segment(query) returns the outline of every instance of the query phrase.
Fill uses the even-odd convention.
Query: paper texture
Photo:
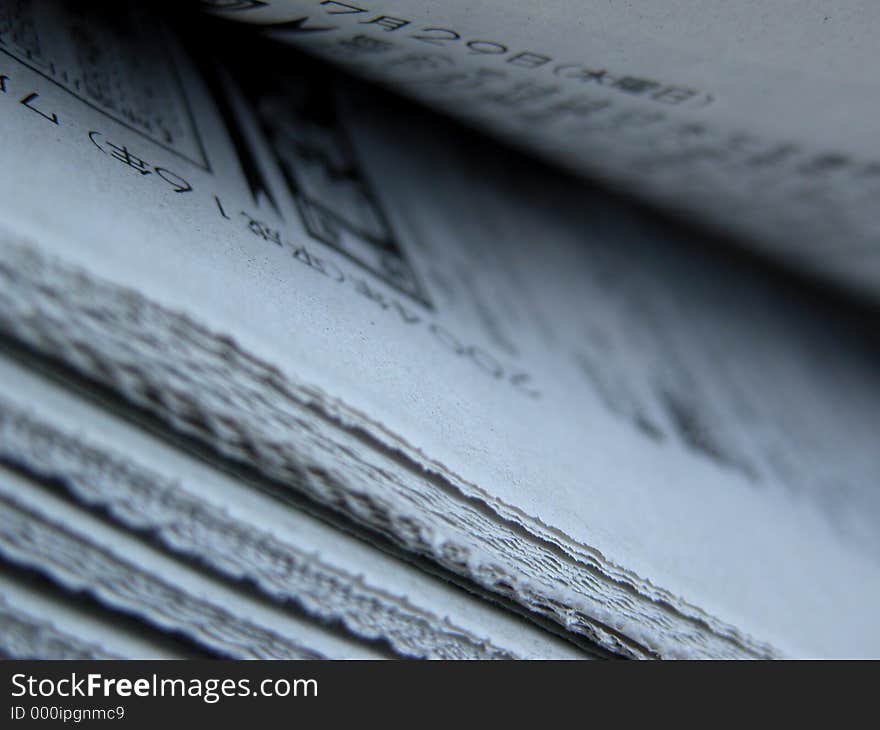
[[[224,17],[263,25],[264,32],[489,130],[561,164],[735,235],[784,263],[876,296],[880,288],[880,160],[876,148],[876,122],[880,108],[876,74],[880,7],[868,0],[846,0],[832,4],[810,0],[781,0],[770,4],[696,0],[653,1],[547,0],[511,3],[500,0],[429,2],[418,0],[339,2],[332,0],[273,0],[269,2],[201,2]]]
[[[49,380],[58,372],[35,374],[38,366],[33,360],[0,359],[0,459],[10,467],[3,474],[15,484],[31,481],[38,496],[30,501],[39,504],[54,497],[66,497],[80,506],[61,509],[67,523],[91,524],[94,514],[108,515],[115,526],[136,533],[153,548],[202,570],[219,582],[232,582],[236,590],[213,587],[214,594],[227,594],[223,605],[241,615],[241,603],[249,603],[247,584],[257,585],[256,596],[271,602],[282,617],[271,625],[276,632],[284,623],[285,613],[292,612],[313,621],[306,641],[313,644],[325,625],[339,625],[362,642],[389,646],[395,655],[410,658],[496,659],[533,658],[584,659],[584,652],[523,620],[409,564],[368,543],[349,526],[327,521],[328,516],[293,500],[252,476],[217,469],[200,454],[188,453],[120,417],[118,403],[86,401],[83,384]],[[112,543],[117,553],[126,551],[143,568],[155,550],[116,538]],[[349,647],[330,647],[337,656],[359,656],[364,651],[354,642]],[[25,544],[20,560],[36,561],[34,541]],[[0,553],[10,550],[12,532],[0,534]],[[80,561],[85,563],[95,537],[90,531]],[[177,579],[178,586],[192,592],[192,580]],[[252,646],[246,648],[265,658],[266,647]],[[143,655],[128,648],[127,656]]]
[[[709,256],[704,239],[690,240],[621,202],[515,159],[501,159],[453,127],[376,100],[373,91],[291,67],[275,78],[269,63],[197,71],[180,43],[139,10],[82,25],[60,3],[0,4],[0,113],[7,156],[0,177],[0,325],[5,335],[66,363],[226,458],[252,467],[434,562],[608,649],[632,656],[734,656],[875,655],[879,654],[880,553],[877,539],[880,405],[877,352],[870,343],[845,336],[848,322],[747,266]],[[720,90],[684,63],[668,68],[650,64],[657,78],[696,86],[729,105],[736,87]],[[608,55],[608,66],[628,73],[631,66]],[[540,51],[538,35],[516,45]]]

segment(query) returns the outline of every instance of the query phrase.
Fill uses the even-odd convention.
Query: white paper
[[[82,508],[105,515],[116,525],[150,538],[148,543],[180,561],[190,561],[222,581],[246,582],[283,614],[286,607],[313,620],[320,635],[322,624],[332,624],[356,642],[387,645],[395,655],[409,658],[502,659],[527,658],[583,659],[590,656],[574,645],[513,614],[370,544],[348,526],[325,522],[326,514],[315,516],[245,475],[228,473],[160,439],[115,413],[119,404],[89,402],[70,381],[54,382],[33,373],[34,363],[0,358],[0,460],[30,478],[37,492],[55,485],[54,491],[75,501]],[[74,524],[79,510],[71,510],[67,515]]]
[[[880,402],[876,354],[845,334],[845,324],[750,271],[718,263],[635,210],[562,180],[456,142],[453,132],[422,126],[414,114],[394,117],[332,86],[316,110],[292,68],[287,75],[288,117],[270,114],[278,98],[245,106],[246,89],[233,100],[260,175],[248,180],[213,103],[173,43],[151,54],[149,69],[126,67],[127,52],[92,62],[64,47],[78,37],[68,32],[30,59],[4,35],[6,91],[0,98],[6,161],[0,176],[1,329],[33,347],[60,357],[230,457],[251,460],[275,479],[301,470],[314,499],[339,500],[337,508],[419,552],[620,651],[641,655],[875,655],[879,654],[880,556],[877,545]],[[102,100],[74,83],[107,67],[125,79],[126,105],[110,92]],[[128,118],[127,111],[158,97],[146,117]],[[299,137],[273,157],[270,142]],[[248,108],[265,115],[261,134]],[[141,21],[144,37],[162,37]]]
[[[880,163],[877,140],[880,7],[870,0],[778,0],[772,3],[709,1],[530,0],[512,3],[501,0],[427,2],[420,0],[337,2],[333,0],[273,0],[269,2],[202,2],[225,17],[264,25],[265,32],[499,134],[576,171],[583,172],[740,237],[783,262],[876,296],[880,288]]]

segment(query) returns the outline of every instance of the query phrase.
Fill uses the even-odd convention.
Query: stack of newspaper
[[[876,156],[876,36],[880,12],[852,0],[831,11],[779,1],[755,28],[751,4],[550,2],[208,2],[152,8],[149,3],[0,0],[0,592],[0,654],[19,657],[501,658],[877,656],[880,652],[880,354],[874,302],[880,287],[880,156]],[[574,177],[485,137],[474,125],[579,173]],[[388,87],[464,118],[468,128],[386,91]],[[334,71],[337,62],[369,80]]]

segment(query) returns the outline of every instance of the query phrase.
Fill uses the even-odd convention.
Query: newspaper
[[[738,237],[741,242],[786,264],[876,297],[880,288],[880,171],[875,122],[880,112],[876,73],[880,7],[868,0],[842,0],[831,5],[817,0],[779,0],[769,3],[681,0],[668,1],[534,0],[521,2],[449,0],[440,4],[414,0],[291,0],[251,1],[203,0],[200,4],[224,17],[258,24],[269,37],[281,39],[498,134],[549,159]]]
[[[61,362],[126,399],[171,430],[395,543],[401,549],[610,652],[636,657],[875,656],[880,652],[880,539],[878,350],[848,316],[747,262],[719,256],[711,240],[685,233],[628,203],[497,149],[446,122],[327,71],[326,65],[257,45],[220,63],[139,4],[97,9],[93,16],[62,2],[0,2],[0,107],[5,159],[0,176],[0,329],[5,337]],[[1,497],[21,513],[36,507],[17,503],[14,484]],[[683,64],[667,83],[696,83]],[[253,608],[252,624],[272,627],[275,618]],[[724,104],[708,75],[698,87]],[[693,171],[682,177],[721,197]],[[261,14],[284,4],[251,3]],[[754,218],[770,222],[775,203]],[[523,47],[539,54],[538,35]]]
[[[350,657],[384,658],[375,643],[380,638],[402,657],[453,659],[584,658],[584,651],[462,590],[450,590],[449,583],[406,564],[357,538],[351,526],[342,526],[288,498],[280,510],[278,491],[241,472],[231,474],[128,421],[103,398],[17,352],[0,358],[0,458],[8,467],[0,469],[0,497],[6,510],[30,511],[29,530],[15,529],[8,518],[0,526],[0,552],[55,575],[99,587],[101,606],[126,604],[150,623],[172,624],[180,635],[194,635],[199,643],[236,657],[295,656]],[[222,584],[244,577],[257,585],[256,595],[275,607],[269,612],[253,608],[256,601]],[[330,638],[324,625],[303,620],[302,613],[328,625],[339,622],[355,638],[375,645],[367,647]],[[159,588],[141,573],[141,581],[113,580],[126,561],[164,579]],[[114,638],[77,630],[75,635],[86,633],[109,654],[144,656],[142,648],[115,648]],[[212,606],[200,606],[196,623],[184,607],[207,584]],[[34,521],[42,527],[56,554],[48,561]],[[176,565],[187,561],[212,577],[209,583]],[[263,619],[245,633],[238,624],[244,615]],[[299,606],[299,621],[290,622],[283,606]],[[94,514],[110,515],[111,529],[96,524]],[[19,601],[33,612],[35,601],[24,595]],[[28,587],[11,591],[14,606],[17,593],[29,593]],[[156,594],[168,597],[157,607]]]

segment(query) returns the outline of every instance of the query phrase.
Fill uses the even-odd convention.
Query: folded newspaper
[[[711,1],[377,2],[219,0],[171,4],[0,0],[0,114],[4,158],[0,176],[0,654],[13,657],[458,658],[750,658],[880,656],[880,346],[875,327],[880,286],[880,167],[876,68],[880,7],[861,1],[746,3]]]

